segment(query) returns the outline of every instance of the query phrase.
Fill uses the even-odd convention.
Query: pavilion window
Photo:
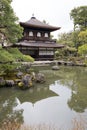
[[[53,51],[47,51],[47,55],[54,55]]]
[[[31,36],[33,36],[33,32],[31,30],[29,33],[29,36],[33,37]]]
[[[45,32],[44,37],[48,37],[48,33],[46,33]]]
[[[41,37],[41,33],[39,31],[37,34],[37,37]]]
[[[53,51],[47,51],[43,50],[45,51],[41,50],[43,51],[39,51],[39,55],[54,55]]]

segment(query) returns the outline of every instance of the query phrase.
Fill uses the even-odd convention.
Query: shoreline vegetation
[[[8,120],[4,120],[0,129],[0,130],[86,130],[87,126],[87,122],[83,120],[85,119],[81,116],[78,117],[80,118],[73,118],[72,122],[70,123],[72,123],[71,128],[68,128],[68,125],[67,128],[68,129],[64,128],[64,126],[60,128],[59,126],[59,128],[52,124],[43,124],[31,125],[27,125],[19,123],[17,120],[10,120],[12,121]]]

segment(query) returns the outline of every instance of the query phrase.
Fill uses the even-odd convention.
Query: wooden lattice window
[[[46,33],[45,32],[44,37],[48,37],[48,33]]]
[[[33,32],[31,30],[29,33],[29,36],[33,37],[31,36],[33,36]]]
[[[37,37],[41,37],[41,33],[39,31],[37,34]]]

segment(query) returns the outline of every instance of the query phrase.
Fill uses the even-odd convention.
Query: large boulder
[[[21,89],[25,89],[30,87],[34,85],[32,83],[32,79],[31,75],[27,74],[23,76],[21,82],[18,83],[18,85]]]

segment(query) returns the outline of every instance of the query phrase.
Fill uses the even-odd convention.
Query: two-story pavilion
[[[14,45],[17,46],[22,53],[25,54],[32,56],[34,58],[36,59],[34,60],[53,60],[54,58],[54,53],[56,49],[60,48],[64,47],[63,46],[56,43],[56,40],[52,40],[51,37],[50,33],[53,31],[59,30],[61,28],[59,27],[55,27],[47,24],[38,20],[34,17],[30,17],[32,18],[28,21],[26,22],[20,22],[20,24],[23,28],[24,29],[23,33],[23,37],[22,38],[19,42]]]

